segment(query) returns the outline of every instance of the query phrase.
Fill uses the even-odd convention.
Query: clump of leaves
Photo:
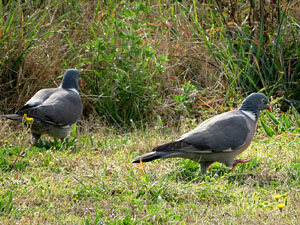
[[[147,29],[146,22],[139,18],[143,13],[147,12],[151,9],[141,2],[134,2],[131,9],[122,2],[115,7],[106,8],[105,20],[96,20],[89,26],[93,35],[90,41],[80,47],[85,49],[85,54],[79,56],[82,66],[89,65],[88,72],[83,78],[89,87],[89,96],[93,98],[93,104],[100,116],[104,116],[111,124],[128,127],[132,124],[132,121],[137,122],[147,118],[149,110],[153,105],[156,94],[157,81],[155,82],[154,75],[162,72],[162,68],[156,55],[155,49],[148,44],[145,39],[149,34]]]
[[[299,133],[300,131],[299,124],[300,126],[300,117],[297,111],[293,108],[286,113],[281,113],[281,116],[277,113],[272,113],[267,111],[267,117],[271,122],[268,123],[266,120],[266,117],[260,117],[261,124],[265,132],[270,136],[272,136],[276,134],[281,134],[281,133],[290,131],[291,132]]]

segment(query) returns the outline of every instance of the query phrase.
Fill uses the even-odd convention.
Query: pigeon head
[[[61,86],[59,87],[66,89],[70,89],[74,88],[78,91],[79,90],[80,76],[81,72],[75,69],[68,69],[64,75]]]
[[[272,110],[270,106],[268,104],[268,100],[266,96],[264,94],[260,93],[252,93],[244,100],[241,107],[240,106],[240,110],[253,112],[256,116],[256,118],[258,118],[259,112],[262,110],[268,109],[270,111]]]

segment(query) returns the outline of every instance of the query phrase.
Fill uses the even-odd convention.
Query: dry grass
[[[241,90],[230,81],[230,76],[237,77],[240,72],[235,70],[231,71],[231,60],[215,58],[216,51],[226,55],[230,49],[228,44],[222,35],[225,35],[227,27],[224,16],[236,26],[228,26],[228,32],[232,32],[232,41],[238,33],[233,33],[245,25],[255,32],[254,36],[259,36],[260,5],[252,1],[241,2],[235,1],[222,1],[214,6],[215,2],[200,3],[171,1],[164,2],[146,1],[145,5],[150,7],[150,11],[144,11],[139,15],[138,22],[144,25],[135,33],[146,43],[154,49],[156,53],[152,60],[158,62],[161,55],[167,60],[160,63],[164,70],[161,74],[157,73],[152,75],[153,83],[158,82],[156,93],[159,101],[155,101],[147,115],[157,114],[173,123],[171,118],[177,118],[181,115],[197,117],[197,108],[210,99],[217,100],[223,98],[226,93],[238,97]],[[3,21],[0,43],[3,49],[0,54],[1,61],[0,70],[0,84],[1,100],[0,109],[2,113],[12,113],[28,100],[35,92],[42,88],[57,86],[60,82],[60,77],[67,68],[77,67],[85,74],[89,74],[93,67],[92,63],[82,62],[81,59],[89,59],[93,62],[95,56],[92,50],[88,51],[84,48],[86,44],[97,37],[104,38],[110,28],[105,26],[109,18],[113,17],[117,20],[125,20],[118,15],[123,9],[134,10],[134,3],[112,2],[109,6],[100,1],[79,1],[75,2],[66,0],[60,2],[48,0],[46,1],[24,2],[22,6],[16,7],[15,2],[6,2],[2,4],[3,10],[1,14]],[[273,2],[265,2],[265,34],[272,34],[269,29],[277,30],[279,16],[278,5]],[[183,86],[188,82],[196,87],[197,92],[189,96],[194,103],[190,104],[183,103],[183,107],[175,107],[179,104],[173,98],[184,94]],[[84,106],[88,109],[86,114],[97,114],[94,106],[95,98],[91,98],[89,88],[86,84],[82,89]],[[288,6],[291,17],[299,24],[298,12],[300,2],[292,1],[288,4],[283,1],[281,5],[283,11]],[[10,22],[9,17],[16,10],[10,26],[9,32],[4,32]],[[155,71],[153,64],[149,63],[149,71]],[[211,46],[206,43],[206,39],[212,37]],[[128,17],[128,23],[134,23],[134,19]],[[122,42],[121,38],[115,42],[117,46]],[[97,67],[103,61],[94,61]],[[237,57],[237,61],[246,59]],[[291,60],[292,66],[296,63]],[[209,48],[217,48],[213,51]],[[272,37],[275,42],[276,36]],[[248,51],[246,47],[243,51]],[[219,12],[214,9],[218,8]]]
[[[37,91],[42,88],[59,86],[60,80],[56,78],[62,75],[67,68],[78,67],[79,59],[73,55],[74,51],[83,58],[86,54],[81,45],[93,38],[89,26],[97,23],[101,24],[108,15],[105,6],[100,2],[99,12],[95,12],[97,2],[88,2],[80,1],[72,8],[68,1],[56,2],[49,0],[43,3],[45,6],[43,10],[39,9],[37,5],[32,5],[28,3],[17,11],[11,26],[14,31],[14,37],[20,41],[12,43],[8,41],[3,43],[5,49],[0,56],[8,58],[1,67],[0,91],[4,94],[1,98],[1,109],[4,113],[13,112],[21,106]],[[149,3],[151,7],[151,12],[142,16],[150,23],[146,28],[152,33],[144,40],[153,46],[157,46],[157,56],[162,55],[169,58],[165,65],[165,73],[158,78],[162,82],[158,91],[163,100],[163,105],[169,106],[163,114],[168,115],[172,110],[175,101],[169,96],[182,93],[181,84],[189,80],[203,87],[211,87],[220,86],[220,79],[216,67],[210,65],[211,56],[203,46],[203,41],[190,36],[188,24],[190,18],[185,18],[176,7],[177,20],[171,22],[167,26],[165,20],[157,16],[163,14],[166,19],[172,17],[168,4],[162,5]],[[31,43],[33,35],[31,30],[37,23],[40,28],[35,36],[42,39],[26,51],[26,55],[22,56],[27,46]],[[20,55],[21,60],[19,65],[12,71],[12,67]],[[90,65],[83,65],[80,69],[84,73],[89,70]],[[163,107],[158,106],[152,113],[161,113]],[[90,98],[83,98],[84,104],[90,106]],[[26,13],[31,14],[32,25],[26,20],[30,19]],[[83,87],[83,92],[88,94],[89,90]],[[14,9],[12,2],[8,11]],[[51,34],[45,37],[42,36],[50,32]],[[119,7],[125,7],[119,4],[115,10]],[[13,92],[12,87],[17,87]],[[208,91],[205,95],[209,97]]]

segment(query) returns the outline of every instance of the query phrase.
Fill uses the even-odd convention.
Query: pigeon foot
[[[236,159],[238,160],[234,160],[233,165],[231,171],[232,172],[235,166],[240,163],[247,163],[251,160],[241,159]]]

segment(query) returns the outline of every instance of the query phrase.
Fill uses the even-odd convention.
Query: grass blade
[[[268,111],[266,111],[267,114],[276,125],[280,125],[280,123],[272,113]]]
[[[268,126],[263,118],[263,117],[260,118],[261,124],[264,130],[268,135],[272,137],[273,136],[275,132],[273,131],[271,127]]]

